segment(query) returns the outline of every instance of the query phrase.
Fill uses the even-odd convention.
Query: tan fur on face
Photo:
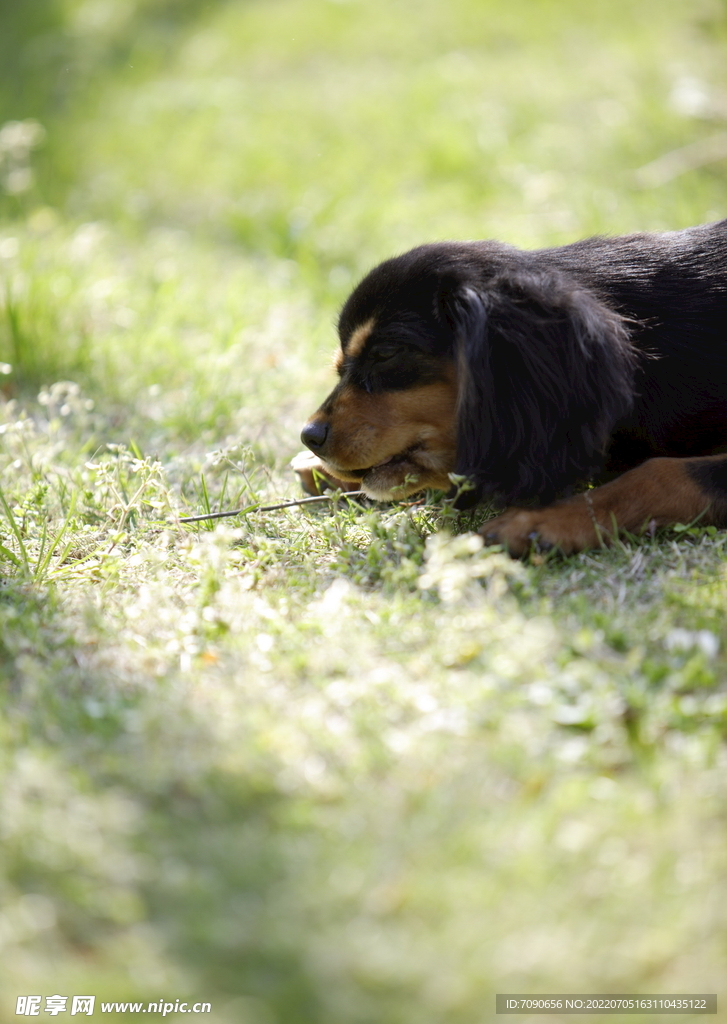
[[[350,386],[341,386],[333,396],[329,415],[331,441],[326,450],[324,463],[341,479],[360,480],[361,476],[351,471],[376,467],[363,480],[363,489],[377,497],[414,493],[426,487],[449,488],[448,473],[454,469],[456,444],[455,410],[457,397],[455,375],[451,371],[446,380],[406,390],[371,395]],[[403,464],[381,465],[387,459],[410,450],[411,454]],[[416,478],[406,484],[406,477]]]
[[[345,357],[354,358],[360,354],[372,332],[375,322],[373,317],[372,317],[354,330],[345,345]]]
[[[360,354],[374,327],[374,318],[372,317],[353,331],[347,341],[345,351],[341,347],[334,353],[333,360],[333,366],[337,373],[341,371],[346,357],[354,358]]]

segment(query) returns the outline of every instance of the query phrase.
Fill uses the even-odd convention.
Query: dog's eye
[[[373,360],[378,364],[389,362],[401,354],[401,347],[395,344],[383,345],[378,346],[373,350],[372,355]]]

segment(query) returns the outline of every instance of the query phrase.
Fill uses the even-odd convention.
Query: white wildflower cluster
[[[60,476],[67,480],[67,471],[63,457],[72,441],[95,428],[98,419],[93,400],[87,397],[77,383],[72,381],[57,381],[40,391],[37,397],[37,405],[15,399],[0,402],[0,468],[12,467],[12,484],[14,488],[30,487],[40,469],[56,479]],[[0,364],[0,374],[11,369],[7,364]]]
[[[49,421],[57,417],[66,418],[73,418],[85,421],[87,414],[95,408],[93,400],[84,396],[79,385],[72,381],[56,381],[38,394],[38,403],[46,410]]]
[[[202,466],[202,472],[229,468],[244,473],[246,463],[254,458],[252,447],[241,443],[238,438],[230,443],[206,453],[205,460]]]
[[[485,552],[482,538],[474,534],[468,534],[452,537],[444,531],[428,538],[425,552],[426,570],[420,578],[418,584],[421,589],[436,589],[442,601],[449,604],[465,600],[475,600],[482,595],[482,587],[477,585],[477,581],[486,581],[488,595],[495,599],[502,597],[508,590],[510,581],[525,579],[525,571],[522,565],[500,552]]]
[[[20,407],[16,399],[11,399],[4,403],[0,404],[0,435],[9,438],[15,436],[31,436],[35,431],[35,424],[24,409]]]
[[[699,651],[708,659],[714,659],[719,652],[720,644],[719,638],[711,631],[706,629],[692,631],[677,627],[670,630],[664,638],[664,645],[669,652],[686,652]]]
[[[34,182],[34,174],[30,164],[31,151],[41,144],[46,134],[45,130],[39,122],[31,119],[20,121],[8,121],[0,129],[0,181],[6,193],[13,195],[18,195],[29,191]]]
[[[117,524],[118,528],[122,530],[130,515],[136,516],[145,512],[156,516],[168,507],[169,495],[166,477],[161,462],[155,458],[140,458],[121,444],[108,443],[105,451],[94,460],[85,463],[82,478],[85,484],[93,488],[94,499],[104,510],[106,516]]]

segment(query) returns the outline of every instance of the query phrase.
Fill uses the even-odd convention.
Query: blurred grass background
[[[721,0],[447,0],[33,0],[0,0],[0,386],[2,709],[0,728],[0,972],[5,1020],[22,993],[96,993],[101,1000],[211,999],[215,1021],[249,1024],[478,1024],[493,1017],[495,991],[717,991],[725,974],[725,538],[713,530],[683,529],[604,552],[525,566],[427,536],[449,519],[430,508],[264,515],[217,531],[174,526],[175,512],[296,494],[287,466],[301,423],[330,387],[335,311],[358,276],[378,260],[425,240],[494,237],[525,247],[563,243],[588,234],[673,229],[723,217],[727,211],[727,5]]]

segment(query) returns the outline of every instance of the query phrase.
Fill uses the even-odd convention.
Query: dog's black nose
[[[329,427],[327,423],[319,420],[313,420],[306,424],[301,433],[301,439],[304,444],[313,451],[317,451],[324,445],[329,433]]]

